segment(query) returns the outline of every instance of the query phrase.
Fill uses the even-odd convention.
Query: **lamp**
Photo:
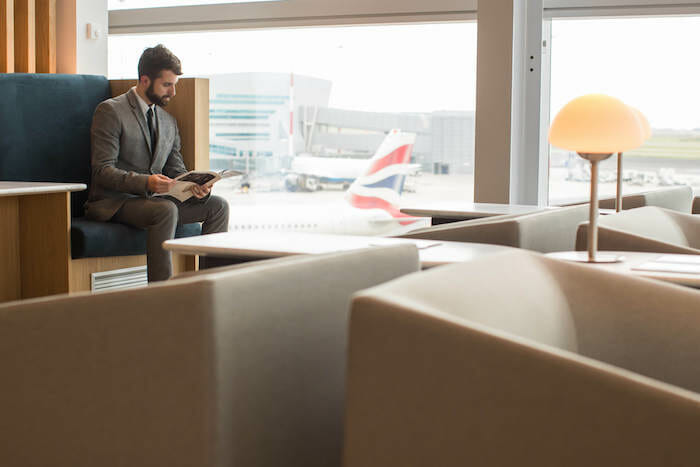
[[[623,170],[622,163],[623,152],[618,152],[617,159],[617,178],[616,201],[615,205],[616,209],[616,212],[620,212],[622,208],[622,174]],[[641,123],[644,133],[644,140],[646,141],[651,135],[651,128],[647,119],[638,109],[632,108],[635,112]]]
[[[640,120],[635,111],[618,99],[600,94],[591,94],[576,98],[563,107],[554,119],[550,129],[549,140],[552,145],[577,152],[579,156],[591,162],[591,178],[588,237],[588,255],[584,256],[577,253],[560,257],[571,260],[590,262],[618,262],[621,258],[611,255],[596,255],[597,245],[597,224],[599,212],[598,199],[598,178],[599,162],[608,158],[615,153],[620,153],[636,148],[642,144],[645,134]]]

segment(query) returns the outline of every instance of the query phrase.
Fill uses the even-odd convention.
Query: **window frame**
[[[380,2],[373,0],[354,0],[350,2],[339,0],[283,0],[278,2],[244,3],[151,8],[132,10],[109,10],[109,34],[162,33],[172,32],[225,30],[249,28],[271,28],[305,26],[322,26],[389,23],[469,21],[476,19],[477,0],[433,0],[429,2],[422,0],[387,0]]]

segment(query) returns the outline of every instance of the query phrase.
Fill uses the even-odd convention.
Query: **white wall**
[[[107,0],[57,0],[57,73],[70,73],[107,75],[108,67],[107,53],[108,55],[107,39],[108,19]],[[100,32],[99,37],[95,39],[87,39],[86,28],[88,23],[94,24]]]
[[[107,75],[108,63],[107,55],[108,53],[107,32],[108,26],[108,0],[75,0],[77,8],[77,26],[76,30],[77,36],[77,73],[82,74],[90,74]],[[86,27],[87,23],[92,23],[97,26],[100,34],[97,39],[88,39],[86,35]]]

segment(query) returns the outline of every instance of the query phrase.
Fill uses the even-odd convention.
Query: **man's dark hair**
[[[180,60],[169,50],[160,43],[154,47],[145,49],[140,58],[138,65],[138,73],[139,79],[146,74],[152,81],[158,78],[163,70],[169,70],[178,75],[182,75]]]

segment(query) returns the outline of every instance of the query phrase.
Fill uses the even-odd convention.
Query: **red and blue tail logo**
[[[403,189],[406,177],[411,168],[409,164],[412,151],[415,140],[415,134],[402,132],[395,129],[390,131],[369,162],[369,167],[362,176],[358,177],[349,188],[346,195],[350,204],[355,208],[364,209],[381,209],[387,212],[402,225],[409,225],[421,219],[401,213],[398,207],[399,199]]]

